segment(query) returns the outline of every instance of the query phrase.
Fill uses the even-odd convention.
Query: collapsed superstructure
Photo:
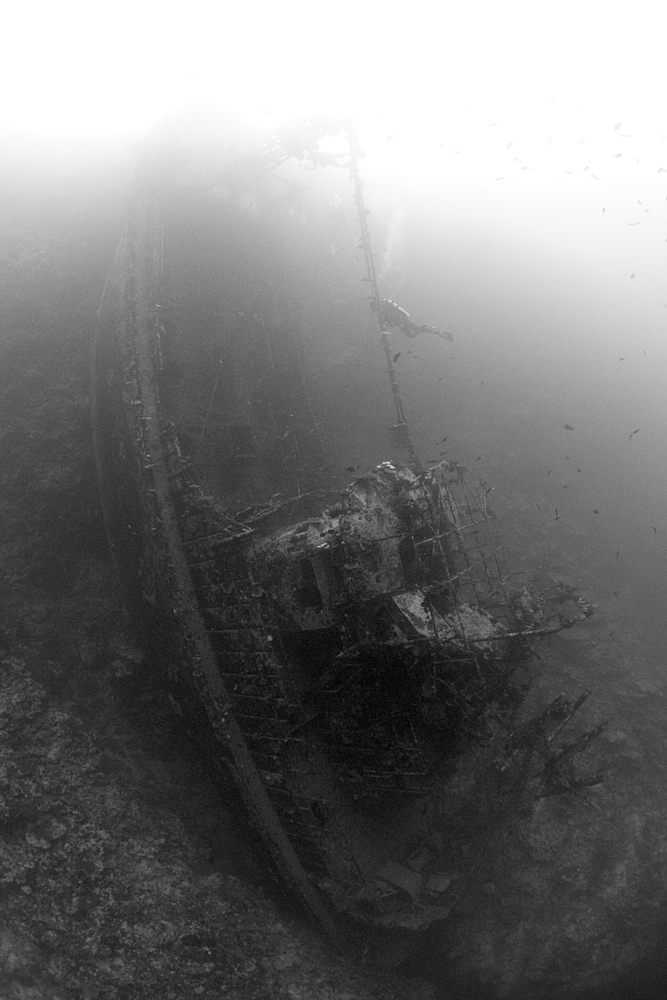
[[[396,437],[405,445],[409,459],[383,463],[342,488],[335,486],[301,371],[292,276],[286,263],[275,199],[294,181],[276,174],[288,154],[279,139],[219,157],[215,143],[201,156],[191,134],[188,156],[179,143],[139,175],[130,221],[101,305],[95,364],[95,447],[109,541],[128,600],[163,675],[174,709],[185,716],[214,766],[229,771],[277,874],[333,938],[339,935],[336,912],[370,925],[418,930],[447,915],[470,881],[477,827],[502,809],[503,791],[533,775],[543,794],[582,784],[572,762],[591,736],[557,749],[551,738],[580,707],[561,698],[528,723],[515,724],[526,688],[531,639],[570,626],[592,609],[566,588],[540,600],[523,588],[512,591],[486,490],[464,466],[448,461],[425,470],[414,455],[383,327],[380,331],[397,411]],[[470,833],[470,801],[481,811]]]
[[[551,607],[524,589],[513,594],[485,491],[462,465],[445,463],[422,473],[387,462],[348,485],[329,506],[320,492],[288,500],[276,497],[265,507],[247,509],[235,523],[218,521],[215,535],[208,531],[207,499],[194,484],[182,485],[177,502],[194,588],[207,596],[202,618],[215,650],[231,713],[239,726],[275,812],[312,877],[333,898],[338,909],[366,922],[417,929],[445,916],[464,885],[466,864],[457,872],[453,829],[460,847],[461,829],[444,818],[460,810],[460,760],[476,746],[506,746],[512,719],[522,700],[531,638],[567,627],[591,611],[575,594],[560,595]]]

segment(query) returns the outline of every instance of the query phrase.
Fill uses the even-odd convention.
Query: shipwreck
[[[540,596],[512,587],[485,487],[462,465],[446,461],[424,468],[411,441],[389,343],[395,304],[381,298],[361,188],[358,139],[352,123],[301,122],[264,135],[177,115],[159,126],[137,168],[127,225],[100,306],[93,372],[95,451],[108,540],[130,609],[160,670],[174,710],[184,716],[213,767],[230,775],[277,878],[335,941],[352,925],[419,933],[446,916],[471,885],[483,835],[530,781],[535,795],[550,794],[599,780],[578,775],[573,759],[596,734],[595,730],[568,744],[554,740],[582,702],[559,698],[534,718],[519,722],[534,640],[589,615],[591,608],[567,587]],[[348,171],[370,297],[378,327],[378,357],[396,408],[390,459],[345,483],[333,472],[303,372],[295,281],[284,224],[300,171],[321,169]],[[343,138],[342,152],[323,152],[322,138]]]

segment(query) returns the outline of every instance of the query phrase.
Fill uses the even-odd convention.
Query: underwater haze
[[[585,533],[610,537],[613,556],[630,545],[645,578],[661,572],[667,528],[663,499],[667,485],[664,387],[667,375],[667,283],[664,275],[667,234],[667,139],[660,132],[638,143],[610,118],[604,144],[599,140],[592,154],[570,139],[558,148],[543,129],[539,161],[528,170],[513,154],[521,151],[521,138],[498,122],[478,124],[493,134],[487,161],[475,161],[468,176],[457,151],[440,147],[434,163],[414,162],[414,177],[391,165],[391,141],[385,142],[384,160],[363,165],[382,294],[397,300],[419,323],[433,323],[454,333],[453,344],[424,334],[412,343],[396,331],[393,335],[409,421],[424,460],[442,454],[470,464],[505,490],[521,488],[541,506],[536,526],[549,537],[563,527],[550,518],[575,518]],[[354,207],[349,201],[347,225],[354,231]],[[579,112],[567,109],[575,122]]]
[[[497,917],[470,915],[469,937],[447,953],[464,967],[495,966],[489,977],[502,996],[559,996],[570,987],[561,964],[566,949],[579,980],[611,997],[634,995],[639,981],[646,996],[662,996],[666,981],[652,956],[664,946],[667,725],[667,616],[667,521],[664,500],[667,484],[667,283],[664,276],[667,229],[667,136],[611,118],[577,130],[579,109],[573,103],[562,111],[568,122],[568,137],[532,136],[529,142],[502,120],[478,122],[467,134],[486,154],[470,160],[448,140],[432,144],[428,159],[403,146],[391,160],[401,135],[389,135],[362,166],[381,294],[395,300],[418,322],[453,332],[452,343],[423,333],[413,340],[394,330],[391,344],[408,422],[422,461],[456,460],[478,474],[491,493],[511,567],[543,585],[558,581],[580,587],[597,608],[591,621],[539,648],[538,687],[543,696],[588,689],[591,721],[606,719],[606,782],[563,808],[542,803],[542,817],[553,808],[554,844],[528,846],[523,863],[524,919],[520,933]],[[341,467],[365,469],[388,455],[387,426],[395,420],[376,328],[366,312],[369,298],[351,195],[341,180],[332,229],[330,260],[319,260],[314,270],[338,274],[338,290],[304,330],[318,410]],[[430,957],[447,996],[457,994],[438,958],[445,945],[437,942]]]
[[[414,321],[452,332],[451,342],[422,331],[414,340],[395,330],[390,340],[406,416],[419,456],[425,464],[446,459],[463,463],[489,488],[510,565],[521,579],[572,585],[597,607],[593,618],[539,646],[534,696],[537,701],[590,689],[585,711],[591,725],[607,719],[599,756],[607,776],[600,786],[539,801],[540,826],[527,825],[510,861],[452,926],[436,928],[410,970],[427,978],[438,1000],[475,995],[492,998],[629,997],[638,983],[646,1000],[663,996],[667,867],[667,512],[667,280],[667,136],[641,117],[586,117],[587,109],[564,97],[555,107],[545,99],[540,127],[522,131],[518,121],[471,111],[428,135],[385,131],[377,122],[360,121],[361,169],[380,293],[406,309]],[[5,136],[2,171],[10,196],[5,213],[3,348],[25,336],[25,368],[39,370],[40,332],[66,345],[76,329],[82,345],[89,345],[104,279],[123,229],[136,139],[77,140],[29,138],[16,131]],[[346,166],[318,167],[290,210],[291,240],[303,233],[318,250],[294,266],[310,400],[338,472],[363,471],[392,455],[388,429],[396,420],[359,240],[359,219]],[[25,321],[22,267],[41,253],[46,240],[44,313]],[[86,285],[67,294],[59,276],[85,257],[92,261]],[[30,492],[30,474],[24,469],[17,488]],[[86,362],[79,352],[76,377],[81,383]],[[58,227],[66,216],[69,235],[61,240]]]

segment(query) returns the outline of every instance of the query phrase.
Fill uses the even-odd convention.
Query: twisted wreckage
[[[480,827],[501,815],[510,797],[532,780],[535,795],[550,794],[600,780],[578,776],[573,759],[598,732],[592,729],[565,745],[555,740],[581,703],[559,698],[530,721],[516,722],[526,689],[532,640],[590,614],[590,607],[564,586],[538,599],[524,588],[513,593],[484,488],[463,466],[448,461],[424,470],[411,443],[389,348],[390,310],[381,308],[351,126],[334,128],[350,139],[346,154],[326,154],[330,170],[342,164],[351,172],[369,283],[397,411],[394,440],[407,455],[402,462],[387,461],[346,485],[336,484],[302,376],[295,288],[289,257],[305,235],[285,236],[300,171],[317,166],[323,132],[312,121],[288,127],[260,140],[184,118],[159,129],[137,172],[128,225],[101,302],[94,366],[94,436],[108,538],[128,602],[162,671],[174,710],[185,715],[213,765],[230,773],[279,878],[334,940],[348,922],[418,931],[445,917],[470,884]]]

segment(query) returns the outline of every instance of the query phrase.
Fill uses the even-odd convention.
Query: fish
[[[555,517],[552,519],[555,520],[561,519],[559,513],[558,515],[558,510],[556,506],[555,509]]]
[[[504,179],[506,179],[506,175],[502,175],[504,176],[499,176],[495,178],[496,181],[500,181]]]
[[[625,360],[625,356],[622,357],[618,359],[619,362]]]
[[[582,470],[578,467],[576,467],[576,471],[579,473],[581,473]]]
[[[623,154],[620,152],[616,154],[615,153],[613,158],[618,158],[622,157]]]
[[[566,423],[564,426],[565,429],[569,431],[573,431],[574,429],[575,428],[571,425]]]
[[[619,598],[619,596],[618,592],[614,591],[613,590],[613,595],[618,598]]]
[[[522,170],[529,170],[533,169],[531,167],[526,165],[521,167]]]
[[[621,120],[614,125],[614,130],[616,130],[616,131],[620,128],[622,124],[622,120]]]
[[[591,172],[591,177],[596,180],[600,180],[600,177]]]
[[[628,223],[629,226],[635,226],[641,224],[638,220],[637,222]]]
[[[604,214],[606,210],[606,209],[604,206],[602,209],[602,214]]]
[[[447,435],[443,437],[439,443],[443,443],[448,439],[449,435]]]
[[[632,279],[635,277],[635,273],[637,272],[633,272],[630,276],[631,280]]]
[[[345,470],[350,473],[352,473],[355,471],[355,467],[349,465],[345,467]]]
[[[509,150],[513,144],[514,140],[513,138],[506,146],[506,150],[507,148]]]
[[[598,509],[593,509],[593,513],[597,515],[598,514],[600,513]]]
[[[538,511],[541,511],[541,509],[539,505],[536,501],[533,501]]]
[[[618,561],[620,554],[620,550],[616,552],[616,556],[615,557],[616,561]]]
[[[399,351],[394,354],[392,358],[392,362],[394,363],[398,360],[401,355],[401,352]]]
[[[551,474],[552,470],[549,470],[547,473],[547,479]]]
[[[640,431],[640,428],[636,428],[629,436],[629,440],[630,439]]]
[[[646,352],[645,349],[642,349],[644,355],[646,356]]]
[[[657,528],[654,526],[652,526],[653,531],[657,534]]]

